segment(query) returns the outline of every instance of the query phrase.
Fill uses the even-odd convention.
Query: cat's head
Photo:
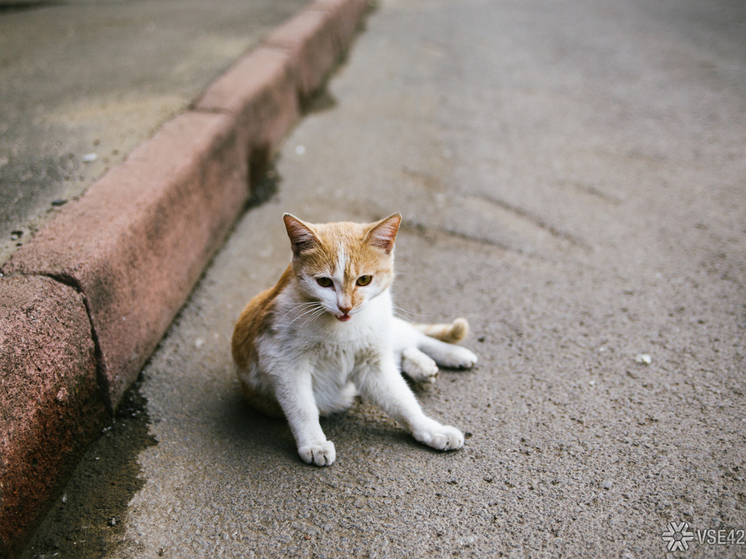
[[[289,214],[284,215],[285,226],[292,245],[293,257],[292,267],[302,289],[310,298],[319,302],[325,310],[344,322],[349,320],[371,300],[389,288],[394,278],[393,265],[394,242],[401,222],[401,215],[397,213],[373,224],[361,224],[345,222],[321,224],[308,224]]]

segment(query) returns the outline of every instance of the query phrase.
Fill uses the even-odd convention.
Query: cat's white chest
[[[382,301],[372,301],[377,305],[371,305],[356,315],[348,323],[332,324],[324,336],[317,338],[306,355],[310,358],[313,390],[317,406],[322,414],[332,413],[350,408],[358,391],[356,387],[358,376],[361,372],[378,370],[381,359],[387,359],[391,354],[390,347],[391,321],[382,313],[386,313],[387,302],[385,297]]]
[[[352,375],[355,367],[357,348],[348,348],[342,345],[321,344],[311,351],[311,367],[314,380],[327,378],[333,380],[346,383],[348,378]]]
[[[390,321],[372,321],[369,316],[355,316],[351,322],[358,321],[352,324],[347,323],[331,329],[323,338],[317,340],[310,352],[311,359],[315,376],[337,378],[346,381],[351,378],[360,367],[367,367],[371,361],[379,359],[390,351]]]
[[[315,404],[321,415],[325,415],[345,410],[351,407],[358,392],[357,387],[354,381],[356,372],[369,352],[359,348],[327,343],[316,348],[310,352],[310,356],[312,388]]]

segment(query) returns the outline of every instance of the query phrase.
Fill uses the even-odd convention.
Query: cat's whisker
[[[301,324],[300,328],[302,328],[307,324],[309,320],[315,320],[319,316],[323,314],[327,310],[319,303],[315,307],[300,314],[294,318],[289,325],[293,324],[293,323],[301,318],[305,318],[304,322]]]
[[[284,318],[288,314],[299,309],[315,307],[320,303],[317,301],[305,301],[307,302],[302,302],[295,304],[288,309],[287,313],[281,318]]]
[[[410,311],[404,308],[397,305],[392,305],[392,306],[394,310],[403,312],[410,315],[425,316],[427,316],[423,314],[414,312],[415,311]]]
[[[317,301],[311,301],[309,302],[305,302],[295,305],[286,312],[280,319],[281,320],[285,319],[292,312],[301,308],[312,308],[318,306],[320,303]]]
[[[316,302],[314,308],[307,309],[303,312],[297,315],[288,325],[289,326],[301,318],[305,317],[308,315],[312,315],[317,312],[323,313],[325,310],[320,303]],[[303,324],[305,325],[305,321]]]
[[[318,311],[318,308],[314,307],[315,308],[308,309],[303,312],[296,315],[293,319],[288,325],[291,325],[298,320],[304,317],[317,311]]]
[[[316,309],[317,313],[311,313],[310,316],[309,315],[301,326],[301,328],[305,327],[309,320],[314,320],[323,314],[324,314],[325,310],[323,307],[322,308]]]
[[[408,322],[416,322],[416,321],[413,317],[409,316],[408,316],[404,313],[398,312],[395,310],[393,314],[394,314],[394,316]]]
[[[407,320],[412,321],[413,318],[418,317],[419,319],[426,318],[430,318],[433,316],[429,314],[414,313],[416,312],[409,311],[399,306],[393,305],[393,310],[395,315],[403,319]]]

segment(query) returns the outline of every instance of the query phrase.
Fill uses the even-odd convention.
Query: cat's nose
[[[344,314],[348,314],[352,309],[352,307],[350,306],[338,306],[339,310]]]

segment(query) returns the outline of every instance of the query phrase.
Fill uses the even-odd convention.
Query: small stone
[[[635,356],[635,360],[638,364],[649,365],[652,363],[652,357],[648,354],[638,354]]]
[[[84,163],[90,163],[94,162],[98,159],[98,155],[95,153],[88,153],[90,154],[86,154],[81,157],[81,161]]]
[[[108,519],[108,525],[111,526],[115,526],[117,522],[116,517],[113,517],[113,516]]]
[[[610,480],[605,480],[602,485],[602,487],[606,490],[610,490],[613,486],[613,482]]]
[[[69,394],[66,388],[64,386],[59,389],[59,390],[55,398],[58,403],[60,404],[64,404],[68,401]]]

